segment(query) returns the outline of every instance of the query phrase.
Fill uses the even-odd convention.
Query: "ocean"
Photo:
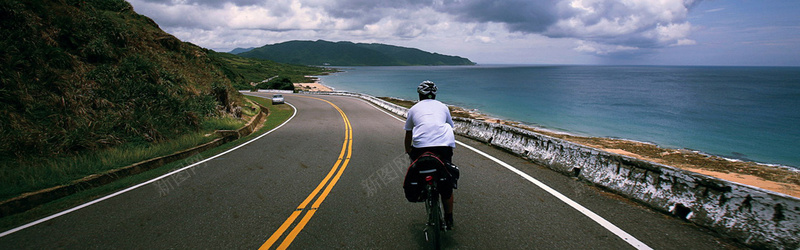
[[[480,65],[471,66],[341,67],[342,72],[320,77],[321,82],[338,90],[359,92],[377,96],[386,96],[417,100],[416,86],[424,80],[434,81],[439,89],[438,99],[447,104],[473,109],[494,117],[521,122],[532,126],[584,136],[618,138],[652,143],[666,148],[689,149],[728,158],[800,168],[800,67],[723,67],[677,66],[542,66],[520,65]]]

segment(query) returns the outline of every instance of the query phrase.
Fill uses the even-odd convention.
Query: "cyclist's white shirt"
[[[443,146],[455,147],[455,141],[453,129],[454,125],[448,107],[439,101],[432,99],[425,99],[412,106],[407,113],[407,120],[404,129],[407,131],[412,131],[413,137],[412,146],[416,148]]]

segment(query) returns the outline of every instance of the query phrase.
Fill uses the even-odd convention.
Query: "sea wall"
[[[599,150],[519,128],[476,120],[455,118],[455,133],[480,141],[502,149],[566,175],[584,180],[665,213],[673,215],[713,230],[725,236],[736,239],[751,247],[774,249],[798,249],[800,245],[800,199],[790,196],[754,187],[740,184],[660,164]],[[326,93],[359,97],[405,118],[407,109],[371,96],[357,93]]]
[[[750,246],[760,248],[797,249],[800,245],[800,200],[794,197],[683,170],[668,166],[603,151],[514,127],[468,119],[456,119],[455,124],[456,133],[503,149],[564,174],[587,181],[663,212],[677,216],[741,241]]]

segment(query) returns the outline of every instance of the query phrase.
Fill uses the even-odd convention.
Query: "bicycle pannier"
[[[403,186],[406,198],[410,202],[422,202],[425,198],[425,187],[426,183],[425,178],[427,176],[433,176],[439,186],[443,188],[451,188],[454,183],[450,183],[451,177],[445,163],[439,159],[436,155],[430,152],[426,152],[411,163],[406,173]]]

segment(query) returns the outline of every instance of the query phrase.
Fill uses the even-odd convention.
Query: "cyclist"
[[[446,163],[452,163],[453,150],[455,147],[455,139],[453,129],[454,125],[448,107],[439,101],[435,100],[437,89],[435,83],[428,81],[423,81],[417,88],[420,101],[409,109],[405,126],[405,151],[410,157],[412,162],[425,152],[431,152],[440,157],[440,159]],[[453,191],[452,187],[443,187],[439,190],[443,201],[445,213],[445,222],[448,229],[452,229],[453,225]]]

